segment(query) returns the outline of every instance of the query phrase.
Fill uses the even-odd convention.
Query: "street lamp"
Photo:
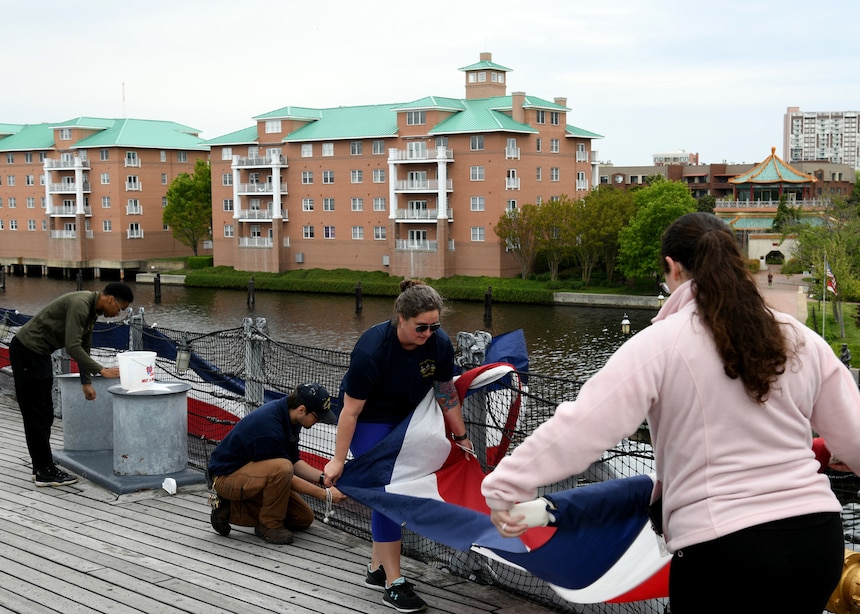
[[[625,335],[629,335],[631,331],[631,324],[629,319],[626,313],[625,313],[622,320],[621,325],[622,333]]]
[[[187,338],[187,335],[184,335],[177,345],[175,366],[178,373],[182,374],[186,372],[189,366],[191,355],[191,345]]]
[[[658,305],[658,309],[662,307],[666,299],[662,292],[660,292],[657,298]]]

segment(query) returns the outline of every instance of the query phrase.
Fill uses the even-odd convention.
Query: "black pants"
[[[9,346],[9,354],[14,380],[17,400],[22,416],[26,441],[34,472],[54,465],[50,442],[51,429],[54,419],[53,401],[52,397],[53,375],[51,357],[33,352],[19,342],[17,338],[13,338]]]
[[[670,569],[669,589],[671,614],[735,614],[773,612],[792,614],[821,614],[841,576],[844,556],[843,532],[840,513],[818,513],[771,522],[745,529],[718,539],[684,548],[674,553]]]

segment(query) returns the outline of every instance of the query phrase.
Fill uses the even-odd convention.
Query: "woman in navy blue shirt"
[[[473,448],[467,436],[460,401],[453,383],[454,348],[448,335],[441,329],[440,318],[443,311],[443,301],[437,291],[422,281],[406,279],[401,284],[392,319],[377,325],[364,332],[353,349],[349,369],[342,382],[343,406],[338,422],[335,453],[324,472],[326,485],[334,485],[342,473],[348,450],[357,458],[382,439],[418,405],[432,388],[453,438],[466,448]],[[371,562],[367,570],[365,585],[384,591],[383,601],[402,612],[421,611],[427,606],[414,592],[412,585],[403,578],[400,570],[401,526],[374,510],[371,522],[373,541]]]

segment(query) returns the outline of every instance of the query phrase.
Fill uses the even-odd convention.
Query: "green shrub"
[[[187,267],[190,269],[201,269],[209,267],[212,267],[214,258],[210,255],[211,256],[192,256],[188,258],[187,263]]]

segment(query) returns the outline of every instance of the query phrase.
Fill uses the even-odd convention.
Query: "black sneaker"
[[[210,516],[210,522],[214,530],[219,534],[223,536],[228,536],[231,531],[230,519],[231,513],[230,501],[226,499],[222,499],[215,493],[210,494],[209,502],[212,508]]]
[[[63,471],[54,464],[44,469],[38,471],[32,476],[36,486],[40,487],[49,486],[63,486],[73,484],[77,482],[78,478]]]
[[[381,565],[374,571],[370,571],[368,564],[368,566],[365,581],[365,586],[379,590],[385,590],[386,576],[383,566]]]
[[[425,610],[427,605],[422,599],[415,594],[412,583],[404,581],[385,588],[384,591],[383,602],[401,612],[416,612]]]

